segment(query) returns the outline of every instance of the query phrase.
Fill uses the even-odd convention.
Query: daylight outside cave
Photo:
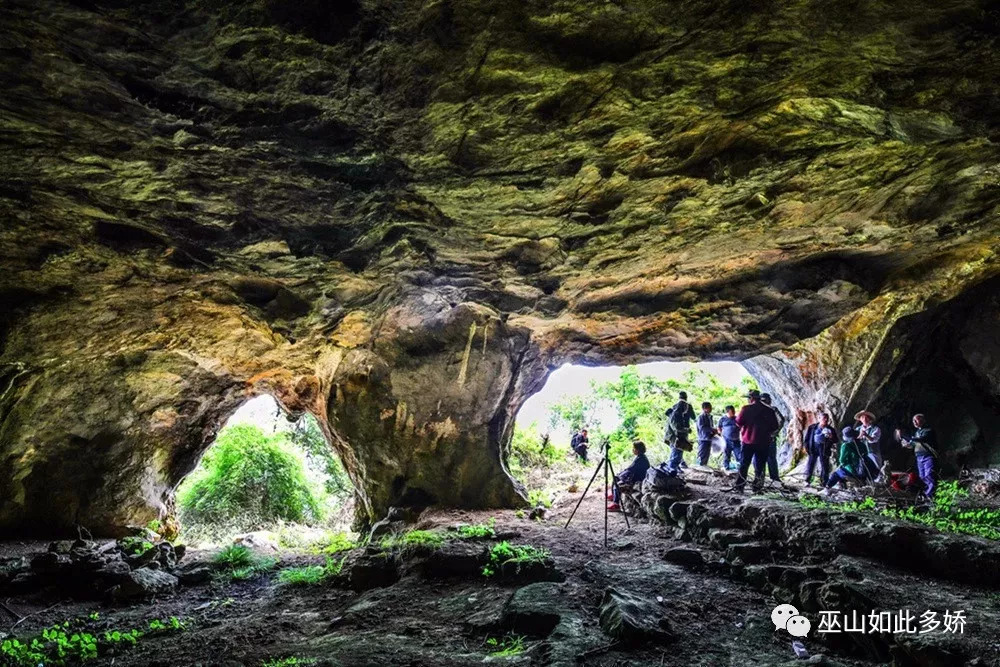
[[[995,629],[1000,625],[1000,240],[1000,9],[985,0],[746,2],[735,0],[530,1],[4,0],[0,11],[0,666],[77,665],[613,665],[822,665],[918,667],[1000,665]],[[620,483],[583,494],[605,439]],[[580,427],[589,428],[588,459],[569,446]],[[771,395],[777,413],[744,397],[751,386]],[[695,413],[665,413],[686,390]],[[741,424],[722,415],[732,402]]]

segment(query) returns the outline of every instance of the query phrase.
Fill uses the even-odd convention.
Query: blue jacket
[[[634,483],[642,481],[650,467],[650,463],[645,453],[636,456],[628,467],[621,471],[618,476],[619,480],[626,483]]]
[[[714,435],[714,429],[713,418],[711,414],[708,414],[704,413],[699,414],[696,421],[697,429],[697,436],[699,440],[711,440]]]
[[[736,422],[735,417],[721,416],[718,422],[718,425],[721,430],[723,438],[727,440],[739,440],[740,430]]]

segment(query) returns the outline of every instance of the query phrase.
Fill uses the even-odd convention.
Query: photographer
[[[634,458],[629,466],[616,475],[617,484],[613,486],[613,502],[607,506],[609,511],[620,511],[620,505],[619,486],[624,485],[629,490],[633,485],[642,481],[650,467],[650,464],[646,455],[646,445],[641,441],[637,440],[633,442],[633,450]]]

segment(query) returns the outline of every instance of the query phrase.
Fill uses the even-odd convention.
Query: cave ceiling
[[[516,407],[555,363],[758,357],[750,366],[772,383],[808,387],[808,399],[847,408],[868,403],[880,390],[866,376],[906,354],[927,324],[905,326],[996,277],[1000,196],[998,10],[976,1],[866,2],[368,2],[67,2],[11,0],[0,6],[0,161],[0,300],[0,453],[7,463],[0,522],[15,523],[60,503],[104,526],[165,499],[227,413],[250,393],[272,392],[291,410],[316,412],[355,476],[381,480],[362,505],[375,513],[392,501],[460,479],[455,503],[509,502],[509,486],[489,480]],[[486,453],[474,461],[447,442],[467,435]],[[362,439],[407,451],[401,460],[359,444]],[[43,501],[43,479],[73,480]],[[438,480],[422,456],[446,461]],[[80,451],[97,452],[90,466],[79,462]]]

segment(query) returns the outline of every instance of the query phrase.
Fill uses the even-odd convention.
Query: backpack
[[[662,463],[660,467],[651,467],[647,472],[642,485],[642,491],[645,493],[653,492],[664,493],[668,493],[684,486],[684,481],[678,477],[675,471],[668,471]]]
[[[673,412],[670,418],[677,430],[689,430],[689,421],[690,405],[685,401],[679,401],[674,407]]]

